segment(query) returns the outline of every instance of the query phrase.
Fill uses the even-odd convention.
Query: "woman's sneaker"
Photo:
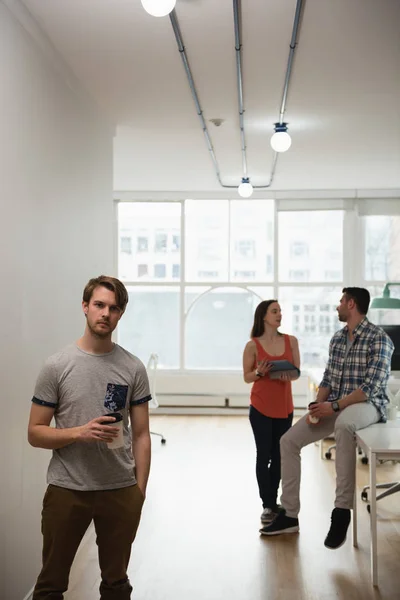
[[[286,512],[283,508],[278,514],[274,520],[269,524],[259,530],[260,534],[269,536],[282,534],[295,533],[299,532],[299,525],[298,518],[293,518],[286,516]]]
[[[278,514],[275,512],[270,508],[265,508],[262,513],[260,518],[262,523],[264,524],[268,524],[272,522]]]

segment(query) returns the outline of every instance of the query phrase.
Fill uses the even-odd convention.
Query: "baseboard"
[[[155,416],[170,415],[224,415],[228,416],[237,415],[248,415],[249,409],[248,407],[244,408],[240,407],[236,408],[212,407],[183,407],[179,406],[173,407],[160,406],[156,409],[150,410],[150,414]],[[306,409],[294,407],[294,416],[301,416],[305,413]]]
[[[30,591],[28,593],[23,599],[24,600],[31,600],[33,595],[34,587],[32,587]]]
[[[156,409],[152,409],[149,413],[156,416],[159,415],[166,415],[170,414],[179,415],[243,415],[248,414],[248,408],[234,408],[214,407],[210,406],[206,407],[196,406],[160,406]]]

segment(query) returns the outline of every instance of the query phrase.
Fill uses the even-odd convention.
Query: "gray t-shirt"
[[[47,483],[61,487],[83,491],[115,489],[127,487],[136,483],[134,472],[134,462],[131,449],[131,437],[129,427],[129,407],[147,402],[151,399],[146,369],[141,361],[120,346],[116,344],[111,352],[100,355],[90,354],[71,344],[47,360],[38,377],[32,401],[40,405],[55,408],[54,417],[57,428],[69,428],[83,425],[95,418],[118,410],[123,416],[124,447],[111,451],[105,442],[77,442],[53,451],[47,474]]]

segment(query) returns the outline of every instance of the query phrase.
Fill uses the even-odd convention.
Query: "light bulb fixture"
[[[174,9],[176,4],[176,0],[141,0],[142,5],[146,12],[152,16],[157,17],[162,17],[168,15]]]
[[[274,129],[275,131],[270,140],[271,146],[275,152],[286,152],[290,148],[291,144],[291,138],[287,131],[287,123],[275,123]]]
[[[250,182],[249,178],[243,177],[241,182],[239,186],[238,187],[238,191],[239,195],[243,198],[248,198],[252,196],[253,192],[253,187],[251,183]]]

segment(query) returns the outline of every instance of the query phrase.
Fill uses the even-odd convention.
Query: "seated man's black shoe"
[[[342,546],[345,542],[348,528],[351,518],[351,514],[349,509],[335,508],[333,509],[331,517],[331,526],[324,543],[325,546],[330,549],[336,549]]]
[[[287,516],[285,510],[281,509],[278,514],[274,520],[271,524],[264,527],[259,530],[260,534],[269,536],[282,534],[295,533],[299,532],[299,523],[297,518],[292,518]]]

